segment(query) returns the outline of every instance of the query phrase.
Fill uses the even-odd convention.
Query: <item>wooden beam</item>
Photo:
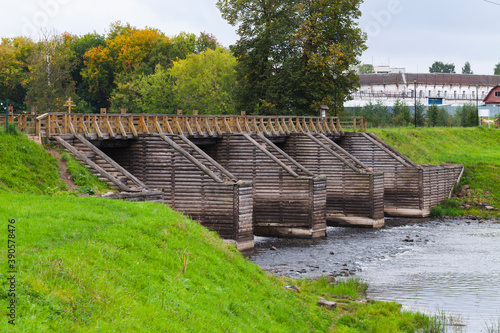
[[[251,138],[249,134],[244,133],[243,136],[257,148],[261,151],[267,156],[281,167],[287,172],[294,177],[298,177],[300,176],[296,173],[290,168],[285,164],[277,158],[265,148],[252,138]]]
[[[223,181],[213,172],[194,157],[173,141],[173,140],[162,134],[160,137],[173,148],[180,153],[187,159],[197,167],[204,172],[211,178],[215,181],[219,183],[223,183]]]
[[[132,116],[128,116],[128,125],[134,137],[138,137],[138,134],[133,122],[133,118]]]
[[[184,136],[178,136],[181,140],[187,144],[190,148],[194,150],[204,158],[206,159],[213,165],[221,172],[227,176],[230,180],[237,181],[238,179],[231,173],[212,158],[187,138]]]
[[[75,137],[80,140],[83,144],[93,151],[95,154],[99,156],[116,169],[117,169],[128,178],[134,182],[135,184],[144,189],[145,189],[149,188],[142,182],[137,178],[116,162],[94,145],[83,137],[82,135],[78,134]]]
[[[133,191],[130,188],[117,179],[95,163],[59,136],[55,136],[55,140],[72,153],[75,157],[79,159],[85,163],[90,167],[94,169],[102,175],[102,176],[110,181],[123,191],[129,192]]]
[[[348,161],[323,143],[315,137],[310,133],[305,133],[306,137],[307,136],[317,144],[340,160],[347,166],[353,170],[353,171],[360,172],[360,168],[359,170],[355,165]]]
[[[113,130],[111,126],[109,121],[109,117],[106,117],[105,124],[105,125],[108,130],[108,131],[110,138],[115,138],[115,135]]]
[[[317,134],[326,141],[332,146],[336,149],[340,151],[347,156],[355,163],[358,168],[363,169],[368,169],[370,168],[363,163],[357,158],[340,146],[333,141],[325,135],[322,133]]]
[[[315,177],[316,175],[311,172],[287,154],[267,138],[266,138],[264,134],[258,132],[257,136],[266,143],[267,146],[271,147],[275,150],[291,163],[308,175],[308,176]]]
[[[127,136],[127,134],[124,128],[122,123],[121,122],[122,117],[120,115],[117,119],[117,124],[120,131],[123,137],[126,138]]]
[[[144,116],[140,116],[139,119],[140,126],[139,129],[140,131],[142,127],[143,133],[150,135],[148,134],[150,134],[149,129],[145,121],[144,120]]]

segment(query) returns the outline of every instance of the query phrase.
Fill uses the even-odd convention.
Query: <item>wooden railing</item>
[[[34,114],[10,114],[8,118],[8,123],[14,123],[18,129],[26,134],[33,135],[37,134],[36,131],[36,118]],[[5,128],[6,122],[6,118],[5,114],[0,115],[0,128]]]
[[[279,136],[297,132],[310,132],[341,135],[346,131],[366,131],[366,123],[362,117],[307,117],[285,116],[215,116],[193,115],[161,115],[139,114],[84,114],[48,113],[37,117],[37,126],[34,128],[34,119],[25,120],[21,118],[8,120],[18,124],[19,129],[30,134],[38,133],[42,136],[47,137],[68,134],[82,134],[87,137],[108,138],[136,136],[140,134],[174,134],[192,137],[216,137],[228,133],[262,133],[269,136]],[[3,122],[0,117],[0,127]]]

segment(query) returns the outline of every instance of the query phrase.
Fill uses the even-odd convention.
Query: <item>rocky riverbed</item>
[[[249,258],[265,270],[277,275],[298,278],[312,278],[323,275],[340,276],[358,276],[369,283],[369,297],[397,301],[406,307],[432,313],[443,311],[460,317],[465,324],[468,332],[481,332],[486,321],[500,316],[500,222],[496,219],[479,219],[472,216],[461,219],[387,219],[386,228],[379,230],[344,228],[328,228],[328,238],[309,240],[266,238],[256,238],[256,248]]]

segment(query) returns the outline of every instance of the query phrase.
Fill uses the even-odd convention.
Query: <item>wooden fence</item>
[[[159,134],[182,135],[190,137],[218,137],[224,134],[241,133],[263,133],[269,136],[277,136],[300,132],[307,132],[342,135],[345,131],[366,131],[366,123],[363,117],[307,117],[285,116],[223,116],[177,115],[125,114],[86,114],[46,113],[36,118],[32,115],[9,115],[9,122],[16,124],[21,131],[32,135],[36,133],[44,137],[50,137],[67,134],[82,134],[91,139],[128,138],[137,136],[141,134]],[[0,116],[0,126],[5,126],[5,116]]]

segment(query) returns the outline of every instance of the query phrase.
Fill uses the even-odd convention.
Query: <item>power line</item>
[[[483,0],[483,1],[496,5],[500,6],[500,3],[495,2],[490,0]]]

